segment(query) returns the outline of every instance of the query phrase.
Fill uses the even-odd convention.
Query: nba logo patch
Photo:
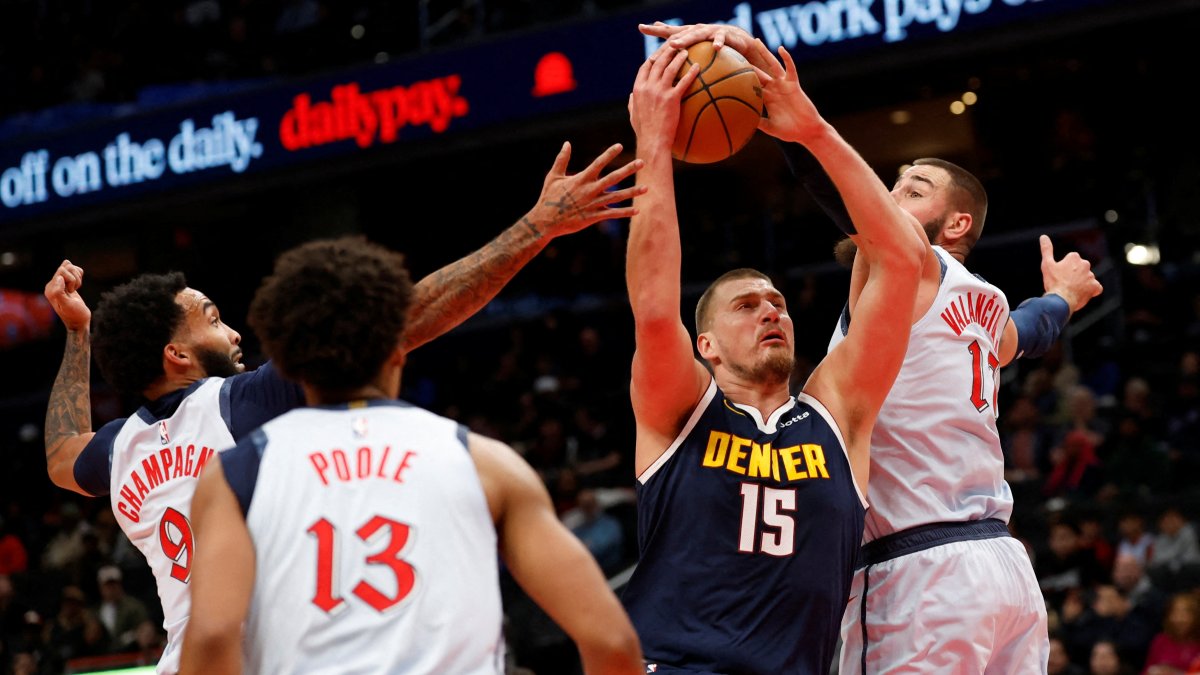
[[[646,673],[653,673],[657,672],[657,664],[646,664]]]
[[[169,443],[170,439],[167,428],[167,424],[165,420],[160,422],[159,429],[160,444],[165,445]]]
[[[357,417],[352,420],[352,430],[355,436],[359,438],[362,438],[366,436],[368,430],[366,417]]]

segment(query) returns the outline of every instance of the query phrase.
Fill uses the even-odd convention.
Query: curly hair
[[[175,300],[178,293],[187,287],[187,280],[182,272],[171,272],[164,274],[143,274],[103,295],[92,320],[92,350],[97,364],[104,378],[114,387],[125,394],[140,394],[165,372],[162,363],[162,351],[185,320],[184,308]]]
[[[284,253],[277,259],[273,273],[262,282],[251,303],[248,320],[266,353],[284,375],[327,392],[346,392],[369,384],[400,342],[412,296],[412,284],[400,254],[368,241],[359,235],[309,242]]]

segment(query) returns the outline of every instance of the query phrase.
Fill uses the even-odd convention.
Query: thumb
[[[1042,261],[1044,264],[1049,263],[1051,264],[1055,262],[1054,258],[1053,245],[1049,237],[1043,234],[1039,236],[1039,241],[1042,257]]]

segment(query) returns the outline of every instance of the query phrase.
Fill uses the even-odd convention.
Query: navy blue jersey
[[[857,489],[839,430],[826,409],[814,399],[802,393],[763,420],[755,409],[731,404],[713,382],[674,443],[638,479],[640,561],[622,597],[640,637],[647,663],[701,672],[729,674],[828,674],[863,532],[865,502]]]

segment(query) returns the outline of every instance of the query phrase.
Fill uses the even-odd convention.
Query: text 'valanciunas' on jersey
[[[1004,461],[996,423],[1000,340],[1009,316],[1008,302],[1002,291],[973,274],[940,247],[932,247],[944,268],[941,283],[931,309],[914,324],[902,368],[877,418],[871,441],[871,465],[867,496],[871,507],[866,516],[865,542],[929,522],[956,522],[993,518],[1007,522],[1012,511],[1013,495],[1003,476]],[[840,343],[850,322],[845,313],[830,343],[830,350]]]

